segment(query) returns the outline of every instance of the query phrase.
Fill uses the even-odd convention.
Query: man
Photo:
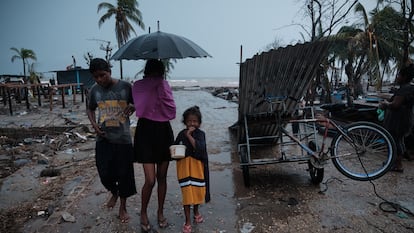
[[[96,164],[100,179],[104,187],[112,193],[112,197],[108,201],[107,206],[110,210],[114,207],[119,196],[120,200],[119,217],[123,223],[128,222],[129,218],[126,207],[126,199],[136,193],[133,164],[133,151],[132,140],[130,132],[130,125],[129,116],[135,111],[131,90],[131,84],[122,80],[115,79],[111,77],[111,70],[108,63],[104,60],[99,58],[95,58],[90,63],[90,71],[96,83],[91,88],[88,95],[87,115],[97,135],[95,152]],[[98,109],[98,116],[94,113]]]

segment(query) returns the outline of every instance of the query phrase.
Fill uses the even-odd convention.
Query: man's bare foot
[[[117,195],[112,195],[112,197],[110,199],[107,203],[107,208],[109,209],[113,209],[116,204],[118,197]]]

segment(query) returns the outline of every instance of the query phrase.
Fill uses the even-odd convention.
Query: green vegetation
[[[37,60],[35,52],[33,50],[22,48],[20,50],[14,47],[13,47],[9,49],[16,52],[16,54],[11,57],[11,61],[13,62],[17,59],[21,59],[23,63],[23,71],[25,79],[24,81],[27,82],[26,77],[26,65],[28,65],[27,62],[28,59]]]
[[[411,61],[409,56],[413,54],[414,28],[413,18],[414,12],[413,8],[414,0],[378,0],[375,8],[368,12],[359,1],[333,0],[311,0],[306,2],[305,15],[310,18],[310,27],[302,26],[310,41],[329,39],[332,43],[329,56],[324,65],[324,70],[313,86],[323,85],[329,94],[330,87],[327,78],[328,68],[334,73],[343,71],[347,77],[351,95],[355,97],[362,94],[363,89],[361,80],[366,74],[370,85],[375,86],[377,90],[381,89],[384,78],[391,75],[400,67]],[[350,18],[352,9],[357,17]],[[335,34],[336,27],[340,27]],[[349,23],[351,19],[356,21]]]
[[[142,14],[138,8],[138,0],[117,0],[117,6],[110,4],[112,3],[103,2],[98,5],[98,14],[102,10],[106,10],[106,14],[102,15],[98,22],[99,28],[106,21],[111,18],[115,16],[115,31],[118,44],[119,48],[129,40],[132,31],[136,35],[137,35],[130,21],[136,24],[143,29],[145,28],[142,18]],[[121,79],[123,79],[122,68],[122,60],[120,60],[120,65]]]

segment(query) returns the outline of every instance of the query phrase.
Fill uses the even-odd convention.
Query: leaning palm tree
[[[16,54],[12,56],[11,61],[13,62],[17,59],[22,59],[23,63],[24,80],[26,83],[26,65],[27,59],[37,60],[35,52],[33,50],[22,48],[20,50],[14,47],[11,48],[11,50],[16,52]]]
[[[380,42],[380,37],[375,30],[375,26],[370,20],[367,12],[361,3],[358,3],[355,7],[355,13],[359,14],[362,19],[364,23],[364,32],[360,34],[353,38],[353,42],[357,42],[356,45],[364,45],[358,49],[361,49],[362,49],[363,53],[362,55],[366,57],[365,68],[362,73],[368,73],[370,77],[370,83],[375,83],[377,88],[379,89],[381,85],[380,68],[379,47],[384,45]],[[360,84],[360,78],[355,79],[355,83]],[[372,15],[376,14],[378,11],[374,8]]]
[[[366,65],[368,74],[371,76],[370,80],[379,91],[382,87],[382,82],[386,73],[392,73],[390,62],[399,64],[403,59],[403,31],[404,19],[399,12],[390,6],[386,6],[381,9],[377,8],[371,11],[371,21],[366,28],[366,39],[369,43],[367,54],[367,60]],[[367,15],[364,10],[364,17],[366,22],[368,22]],[[362,12],[363,7],[358,9]],[[379,72],[382,67],[383,71]]]
[[[398,32],[398,25],[402,25],[398,15],[391,7],[385,7],[380,10],[377,8],[370,12],[372,18],[369,18],[367,13],[361,4],[357,4],[355,9],[363,21],[363,29],[359,29],[358,25],[349,26],[345,26],[341,28],[336,36],[336,39],[345,39],[346,44],[337,43],[334,56],[338,59],[342,60],[345,65],[345,72],[348,78],[348,82],[352,94],[357,95],[362,94],[361,78],[366,73],[369,77],[369,84],[373,84],[379,91],[382,86],[382,80],[385,74],[390,72],[390,61],[397,61],[401,54],[401,36]],[[380,72],[381,67],[383,71]]]
[[[137,35],[130,21],[137,24],[140,28],[144,29],[145,28],[144,24],[142,20],[142,15],[138,7],[138,0],[117,0],[117,4],[115,7],[113,4],[105,2],[99,4],[97,10],[98,14],[101,9],[106,9],[106,13],[99,19],[98,23],[99,27],[107,20],[114,16],[115,18],[115,31],[118,44],[119,48],[129,40],[132,31],[136,35]],[[122,69],[122,60],[120,60],[120,65],[121,79],[123,78]]]
[[[403,26],[405,21],[401,14],[391,7],[386,5],[381,11],[374,10],[372,13],[372,25],[374,26],[374,30],[377,36],[378,44],[378,55],[379,61],[382,67],[383,67],[383,71],[381,76],[377,83],[378,86],[381,87],[383,78],[385,73],[391,73],[393,69],[391,69],[390,62],[391,60],[394,65],[396,63],[398,68],[400,66],[404,56],[404,34]]]

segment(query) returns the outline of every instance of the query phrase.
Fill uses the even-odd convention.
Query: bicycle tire
[[[385,174],[390,170],[396,159],[396,147],[393,139],[389,132],[382,127],[374,123],[370,122],[361,121],[352,123],[345,127],[344,130],[352,140],[352,142],[348,141],[346,137],[340,133],[336,134],[331,143],[331,158],[335,167],[345,176],[354,180],[363,181],[373,180],[379,178]]]

